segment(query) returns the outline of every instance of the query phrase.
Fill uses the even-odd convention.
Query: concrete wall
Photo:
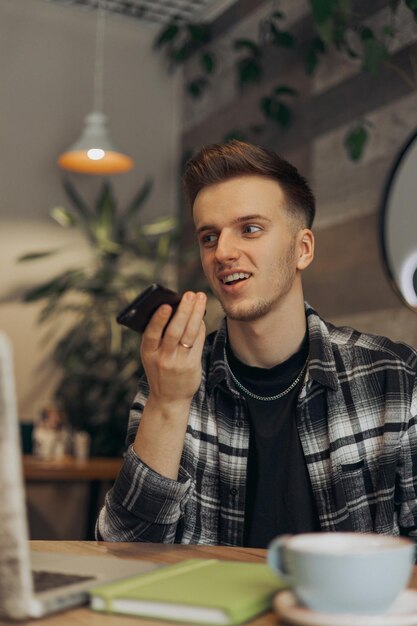
[[[328,55],[312,78],[307,77],[304,69],[302,52],[313,32],[309,1],[305,0],[282,0],[278,8],[286,14],[285,26],[297,36],[299,53],[270,46],[265,49],[265,71],[262,83],[239,91],[233,69],[235,56],[231,43],[238,38],[258,39],[259,21],[271,12],[271,2],[237,3],[233,24],[217,22],[213,50],[217,55],[219,66],[211,88],[200,101],[185,100],[183,150],[197,149],[205,144],[221,141],[230,130],[243,129],[249,140],[274,150],[295,164],[310,181],[317,198],[318,209],[315,230],[317,241],[316,260],[304,275],[306,298],[323,316],[338,324],[349,324],[361,330],[387,335],[394,339],[406,341],[417,348],[417,319],[415,313],[406,307],[393,291],[382,263],[378,227],[384,185],[400,148],[417,126],[417,98],[412,60],[416,52],[417,26],[410,12],[401,3],[395,22],[397,34],[390,50],[391,57],[376,75],[362,71],[358,60],[348,60],[335,50]],[[264,132],[258,135],[246,129],[252,124],[266,124],[259,108],[259,98],[278,84],[289,84],[298,90],[300,96],[293,100],[294,121],[291,127],[285,130],[268,121]],[[350,161],[343,147],[343,139],[351,125],[365,117],[371,124],[370,137],[363,159],[357,163]],[[386,0],[361,1],[354,0],[354,9],[378,35],[389,20]],[[182,282],[199,281],[197,263],[182,270]],[[188,62],[185,73],[188,80],[199,72],[197,57]],[[191,239],[188,212],[184,209],[186,239]]]
[[[8,333],[14,343],[20,418],[31,419],[40,407],[49,401],[56,377],[48,368],[41,370],[41,364],[47,354],[43,333],[35,323],[38,307],[19,304],[17,299],[23,288],[33,285],[69,265],[84,264],[89,257],[88,248],[76,233],[66,232],[52,222],[48,215],[52,206],[68,204],[61,185],[62,174],[56,163],[57,156],[74,142],[80,134],[85,116],[93,108],[93,82],[96,18],[95,12],[39,0],[3,0],[0,4],[0,223],[0,328]],[[130,173],[111,177],[121,207],[126,204],[147,177],[154,178],[154,190],[143,214],[144,221],[176,212],[176,171],[181,111],[180,75],[168,76],[160,57],[151,50],[157,26],[109,14],[106,26],[104,92],[104,110],[109,117],[111,135],[117,144],[135,159],[136,166]],[[15,260],[21,253],[65,245],[64,255],[30,265],[16,265]],[[95,198],[101,178],[71,174],[71,179],[88,200]]]

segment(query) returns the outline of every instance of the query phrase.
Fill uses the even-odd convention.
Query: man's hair
[[[302,222],[304,227],[311,228],[315,214],[315,198],[306,180],[295,167],[272,151],[242,141],[234,140],[225,144],[214,144],[205,147],[187,162],[182,179],[184,187],[191,209],[200,190],[207,186],[241,176],[252,175],[264,176],[277,181],[282,189],[287,202],[286,209],[291,216]]]

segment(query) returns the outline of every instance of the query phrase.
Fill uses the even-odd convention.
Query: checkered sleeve
[[[399,516],[398,520],[401,534],[407,535],[413,538],[417,541],[417,375],[414,381],[414,385],[410,408],[409,419],[401,439],[401,458],[398,470],[398,481],[397,481],[399,496]]]
[[[175,539],[177,526],[193,488],[192,480],[181,468],[177,482],[162,476],[155,472],[139,459],[131,446],[127,453],[119,475],[113,487],[106,496],[105,505],[100,514],[97,526],[97,538],[106,541],[133,541],[167,543],[173,543]]]
[[[190,476],[180,467],[179,475],[177,480],[170,479],[159,474],[146,465],[136,454],[131,444],[134,438],[146,400],[147,383],[142,379],[130,415],[127,439],[128,447],[122,467],[113,487],[106,496],[105,504],[100,513],[96,529],[96,539],[108,541],[133,541],[167,543],[174,543],[177,525],[183,514],[185,506],[194,488],[194,484]]]

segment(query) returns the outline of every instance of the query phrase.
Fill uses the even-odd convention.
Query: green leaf
[[[128,221],[133,217],[135,217],[140,209],[142,208],[149,196],[152,190],[153,186],[153,182],[151,179],[147,179],[134,197],[130,204],[128,206],[125,212],[125,215]]]
[[[74,226],[77,222],[72,212],[63,207],[59,206],[53,208],[50,212],[51,217],[60,225],[65,228]]]
[[[335,22],[333,32],[333,37],[332,39],[334,44],[339,51],[343,51],[346,44],[346,25]]]
[[[304,59],[304,64],[306,72],[308,75],[312,75],[316,69],[318,65],[319,61],[319,57],[315,51],[312,47],[310,47],[307,52]]]
[[[353,59],[357,59],[361,56],[346,43],[345,44],[345,50],[349,57]]]
[[[108,212],[112,213],[115,209],[115,203],[112,186],[108,180],[105,180],[103,183],[96,200],[96,204],[95,206],[97,215],[101,215],[104,211],[104,213]]]
[[[298,92],[293,88],[289,86],[285,85],[281,85],[279,86],[278,86],[273,89],[273,93],[277,95],[287,95],[296,96]]]
[[[329,19],[322,23],[316,24],[316,27],[320,37],[326,44],[330,44],[334,42],[335,23],[333,19],[329,17]]]
[[[295,43],[295,38],[290,32],[277,29],[274,24],[271,24],[271,29],[273,36],[272,43],[277,46],[283,47],[290,48],[294,47]]]
[[[215,68],[215,63],[216,65],[214,53],[209,52],[205,52],[201,55],[200,60],[202,69],[208,74],[212,74]]]
[[[119,254],[123,248],[118,243],[113,241],[100,231],[97,231],[97,246],[99,250],[104,253],[113,254]]]
[[[395,31],[393,27],[389,25],[385,25],[383,28],[383,34],[388,37],[392,37],[395,35]]]
[[[374,35],[372,29],[371,29],[368,27],[363,27],[360,34],[362,40],[365,41],[369,39],[374,40]]]
[[[372,73],[376,73],[383,61],[388,58],[388,51],[385,45],[377,40],[373,38],[367,37],[363,42],[364,53],[363,60],[363,67],[367,70]]]
[[[412,12],[414,16],[414,18],[417,22],[417,0],[405,0],[405,3],[406,5]]]
[[[316,25],[325,23],[331,18],[333,14],[334,4],[334,0],[310,0],[312,11],[313,18]]]
[[[358,161],[362,157],[365,146],[368,139],[368,132],[366,126],[363,124],[359,124],[354,127],[350,129],[344,139],[344,145],[348,155],[350,159],[354,161]]]
[[[134,230],[135,236],[135,246],[139,257],[140,256],[149,257],[151,254],[151,247],[149,242],[146,238],[142,230],[142,227],[138,227]]]
[[[191,42],[199,44],[206,43],[209,39],[209,30],[207,25],[203,24],[187,24],[187,29],[189,33],[191,38]]]
[[[158,241],[157,252],[157,257],[158,261],[166,261],[169,255],[170,250],[170,246],[171,240],[169,236],[165,234],[160,237]]]
[[[89,222],[90,218],[92,217],[92,213],[83,199],[69,179],[65,179],[63,182],[64,189],[68,197],[73,204],[78,213],[83,219],[85,222]]]
[[[279,101],[274,117],[278,124],[283,128],[287,128],[291,124],[292,118],[292,113],[290,107],[284,103],[280,102]]]
[[[275,11],[271,14],[271,18],[273,19],[277,19],[280,20],[285,18],[285,14],[281,11]]]
[[[56,248],[58,249],[54,249],[46,251],[35,252],[29,253],[22,255],[17,258],[17,262],[21,263],[22,262],[27,262],[49,257],[57,253],[60,249]]]
[[[50,296],[45,305],[42,309],[40,314],[38,318],[38,323],[42,323],[51,318],[56,314],[60,307],[59,306],[60,299],[59,296]],[[61,308],[61,313],[66,312]]]
[[[110,353],[115,354],[119,354],[122,344],[122,327],[118,324],[117,324],[115,319],[110,319]]]
[[[164,234],[171,233],[177,226],[177,220],[173,217],[167,216],[158,219],[152,223],[142,226],[142,232],[147,236],[159,236]]]
[[[239,83],[241,87],[249,83],[257,83],[261,80],[262,74],[262,69],[260,64],[257,59],[253,58],[244,58],[240,59],[237,65],[238,71]]]
[[[326,52],[326,45],[320,37],[316,36],[311,39],[311,40],[304,59],[306,73],[309,75],[313,74],[317,67],[321,56]]]
[[[105,180],[96,202],[97,221],[96,224],[96,232],[100,241],[110,240],[114,235],[116,216],[116,206],[112,188],[109,182]]]
[[[174,22],[169,24],[165,27],[162,30],[157,36],[154,42],[154,48],[160,48],[166,45],[166,44],[174,41],[180,32],[180,26]]]
[[[265,96],[261,99],[260,103],[260,107],[262,111],[266,117],[271,118],[272,116],[272,112],[274,100],[271,96]]]
[[[206,78],[201,76],[196,78],[193,80],[187,83],[186,87],[187,91],[192,97],[196,99],[201,97],[207,87],[210,83]]]
[[[312,14],[316,29],[319,34],[321,39],[326,43],[335,45],[338,49],[342,50],[346,42],[346,32],[349,27],[352,17],[351,0],[311,0]]]
[[[192,48],[189,41],[186,41],[180,48],[172,49],[169,55],[170,60],[175,64],[179,65],[185,62],[191,54]]]
[[[336,0],[336,6],[339,13],[340,14],[345,18],[350,17],[352,13],[352,0]]]
[[[60,296],[73,287],[79,280],[84,278],[84,273],[78,269],[68,270],[62,274],[53,278],[52,280],[47,281],[28,291],[24,295],[23,302],[32,302],[55,295]]]
[[[290,107],[275,97],[267,96],[261,100],[261,109],[264,114],[267,118],[271,119],[281,127],[286,128],[291,124],[292,118],[292,113]]]
[[[245,39],[239,39],[234,41],[234,49],[238,51],[241,50],[245,50],[251,54],[252,56],[256,57],[260,56],[260,48],[258,44],[251,40]]]
[[[111,185],[108,181],[104,181],[96,202],[96,208],[97,218],[94,230],[97,241],[100,249],[106,252],[116,252],[119,248],[115,243],[111,241],[114,233],[116,210],[115,202]]]
[[[77,305],[66,302],[64,305],[60,304],[61,301],[59,297],[58,298],[51,296],[44,307],[43,307],[38,319],[40,323],[51,319],[51,318],[70,313],[88,314],[91,305],[87,303]],[[57,330],[61,330],[59,323]]]
[[[317,36],[313,38],[312,43],[313,46],[316,51],[316,52],[324,54],[326,51],[326,46],[324,42],[318,37]]]

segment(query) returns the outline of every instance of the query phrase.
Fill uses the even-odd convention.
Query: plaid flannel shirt
[[[417,352],[404,344],[392,342],[385,338],[361,333],[349,328],[338,328],[325,322],[306,303],[306,309],[310,346],[310,359],[297,407],[297,426],[323,531],[347,531],[376,532],[384,534],[417,536]],[[97,524],[97,537],[109,541],[137,541],[217,544],[233,546],[242,545],[243,540],[249,424],[245,399],[234,386],[224,362],[226,328],[224,324],[207,338],[203,355],[203,379],[191,406],[178,480],[163,477],[144,464],[129,445],[119,477],[108,494]],[[128,444],[133,441],[149,389],[145,379],[141,379],[130,417],[127,440]]]

